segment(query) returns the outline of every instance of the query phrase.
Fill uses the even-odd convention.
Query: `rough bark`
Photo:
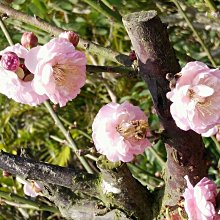
[[[156,110],[164,129],[162,136],[166,144],[167,158],[165,180],[165,190],[164,194],[163,205],[175,206],[180,198],[185,187],[184,175],[188,175],[191,182],[195,184],[203,177],[207,174],[204,155],[204,148],[201,136],[192,131],[181,131],[176,125],[170,113],[170,106],[171,102],[166,98],[166,94],[169,90],[169,83],[166,79],[166,74],[169,73],[175,74],[179,72],[180,68],[173,49],[170,43],[166,27],[157,15],[156,11],[150,11],[146,12],[140,12],[129,14],[123,18],[123,22],[130,38],[134,49],[138,58],[138,62],[140,75],[145,82],[146,82],[151,93],[154,104]]]
[[[104,185],[110,186],[112,187],[107,190],[111,190],[107,193],[105,193],[105,197],[104,202],[106,198],[109,205],[109,207],[113,207],[124,211],[127,215],[133,219],[147,220],[151,220],[153,215],[152,198],[150,192],[145,188],[135,179],[133,177],[126,164],[123,163],[122,165],[113,163],[101,158],[97,164],[101,171],[101,175]]]
[[[34,161],[33,159],[28,158],[24,158],[6,153],[0,151],[0,168],[14,175],[18,175],[26,179],[41,181],[43,188],[43,194],[58,207],[62,215],[68,219],[90,220],[97,219],[112,219],[117,218],[122,220],[129,219],[140,219],[151,220],[153,211],[151,206],[152,202],[150,193],[138,182],[133,177],[125,164],[117,163],[112,163],[106,160],[105,157],[101,157],[98,161],[98,165],[101,171],[100,174],[89,174],[69,168],[57,166],[41,162]]]
[[[94,192],[94,188],[99,180],[99,176],[81,172],[70,168],[57,166],[33,160],[33,159],[21,157],[3,152],[0,152],[0,168],[14,175],[20,176],[26,179],[37,180],[42,181],[46,183],[53,184],[66,187],[74,191],[78,190],[85,191],[92,194]],[[81,184],[85,182],[88,184]]]

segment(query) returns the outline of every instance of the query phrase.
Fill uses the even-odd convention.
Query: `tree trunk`
[[[147,12],[140,12],[129,14],[123,18],[123,22],[130,38],[138,59],[138,64],[141,78],[146,82],[151,93],[156,111],[164,128],[164,132],[161,134],[163,139],[166,144],[167,156],[167,160],[164,179],[165,181],[165,189],[162,208],[169,206],[175,206],[179,200],[185,188],[185,183],[184,176],[188,175],[192,184],[196,184],[201,178],[207,175],[207,168],[205,164],[205,159],[204,148],[201,136],[192,131],[183,131],[177,127],[170,113],[170,106],[171,102],[166,98],[166,94],[169,90],[169,83],[166,79],[166,73],[176,74],[181,70],[173,49],[169,41],[169,39],[165,24],[163,24],[155,11],[149,11]]]

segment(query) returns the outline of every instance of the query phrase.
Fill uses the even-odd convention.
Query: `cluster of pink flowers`
[[[55,104],[59,104],[61,107],[66,105],[67,102],[75,98],[80,92],[80,88],[85,84],[86,78],[86,59],[84,53],[76,50],[74,46],[76,46],[79,40],[78,35],[72,32],[64,32],[57,38],[55,38],[43,46],[37,46],[38,42],[37,37],[32,33],[24,33],[21,40],[22,45],[18,44],[8,47],[2,51],[0,51],[1,58],[0,67],[0,82],[1,80],[0,92],[8,97],[13,99],[18,102],[31,105],[37,105],[49,99]]]
[[[119,161],[128,162],[132,160],[135,155],[143,153],[145,148],[149,147],[150,143],[146,136],[149,131],[147,120],[148,120],[143,111],[138,107],[131,104],[127,102],[122,103],[124,104],[110,103],[102,107],[95,118],[92,127],[93,133],[92,135],[95,146],[98,152],[106,156],[110,161],[114,162]]]
[[[220,104],[220,69],[211,69],[206,65],[200,62],[196,61],[187,63],[185,67],[182,68],[181,73],[181,77],[177,80],[176,87],[172,91],[167,94],[167,98],[173,102],[170,109],[172,116],[176,122],[177,126],[183,130],[187,130],[191,129],[200,134],[204,136],[210,136],[214,134],[218,131],[217,125],[220,124]]]
[[[185,200],[184,203],[184,207],[189,218],[189,220],[220,220],[220,216],[217,212],[215,208],[216,204],[217,191],[217,187],[215,183],[207,178],[205,177],[193,187],[189,180],[188,176],[184,176],[187,182],[187,187],[184,192],[183,196]]]

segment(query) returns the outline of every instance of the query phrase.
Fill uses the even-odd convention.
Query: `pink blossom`
[[[135,155],[143,153],[145,148],[149,147],[151,142],[145,137],[148,130],[147,123],[147,118],[144,113],[140,108],[131,104],[127,102],[122,103],[124,104],[110,103],[102,107],[99,111],[94,120],[92,127],[93,132],[92,135],[95,146],[98,152],[105,155],[110,161],[115,162],[120,160],[126,162],[131,161]]]
[[[9,98],[11,98],[17,102],[34,106],[39,104],[43,102],[47,99],[48,99],[47,96],[43,95],[38,95],[33,89],[31,85],[31,81],[24,80],[24,78],[20,78],[18,77],[23,74],[23,77],[25,76],[23,69],[21,67],[17,67],[12,70],[12,69],[8,70],[4,68],[5,66],[4,64],[2,67],[2,63],[6,64],[7,60],[3,60],[1,63],[0,70],[0,93],[4,94],[5,95]],[[20,58],[25,60],[28,50],[19,44],[15,44],[17,45],[7,47],[7,48],[2,51],[0,51],[0,55],[3,55],[8,52],[13,52]],[[30,73],[29,76],[31,75]]]
[[[61,107],[66,105],[67,102],[75,98],[80,92],[80,88],[85,84],[86,76],[86,59],[84,53],[77,51],[71,43],[65,39],[61,38],[55,38],[43,46],[38,46],[30,50],[25,60],[25,64],[30,71],[34,73],[34,79],[32,84],[36,92],[40,95],[46,94],[49,98],[54,104],[59,104]]]
[[[178,80],[176,86],[172,91],[167,93],[167,98],[173,102],[170,109],[172,115],[178,127],[179,127],[183,130],[187,130],[191,129],[200,134],[207,133],[203,135],[205,136],[216,133],[215,126],[220,123],[220,104],[220,69],[211,69],[207,66],[200,62],[196,61],[187,63],[186,66],[182,68],[181,72],[182,76]]]
[[[38,196],[41,191],[42,191],[42,187],[40,183],[37,182],[32,180],[30,181],[28,181],[18,176],[17,175],[16,179],[18,182],[23,184],[24,185],[23,188],[25,195],[32,197],[34,197]]]
[[[32,182],[28,182],[24,184],[24,188],[23,189],[25,194],[31,197],[35,197],[39,195],[39,194],[42,190],[40,184],[35,181],[30,181]]]
[[[186,188],[184,193],[183,194],[184,200],[185,198],[184,205],[185,209],[189,218],[189,220],[211,220],[218,219],[219,217],[215,209],[217,192],[217,188],[216,184],[212,181],[205,177],[193,187],[190,182],[187,175],[185,178],[187,182],[187,188]]]

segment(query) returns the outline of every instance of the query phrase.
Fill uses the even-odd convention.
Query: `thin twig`
[[[158,145],[162,144],[162,141],[158,141],[157,144],[155,144],[155,145],[150,148],[146,149],[146,151],[145,152],[149,150],[154,156],[158,162],[160,164],[161,168],[165,167],[166,163],[165,162],[162,158],[157,152],[154,148],[155,146]]]
[[[205,1],[207,5],[210,9],[211,12],[215,13],[219,10],[218,9],[213,1],[214,0],[205,0]]]
[[[45,101],[44,103],[47,109],[51,115],[54,120],[56,125],[61,131],[69,143],[68,147],[69,146],[73,149],[77,156],[80,161],[84,167],[87,171],[89,173],[93,173],[93,171],[92,170],[87,162],[84,157],[78,155],[77,153],[78,149],[72,137],[68,131],[65,128],[63,124],[57,115],[48,101]]]
[[[211,138],[213,141],[215,143],[217,152],[220,154],[220,144],[215,137],[216,136],[211,136]]]
[[[61,28],[56,27],[48,23],[37,17],[33,17],[25,14],[25,13],[20,12],[7,6],[2,3],[0,3],[0,13],[7,14],[7,16],[31,25],[32,25],[49,33],[56,36],[64,31],[66,31]],[[126,66],[131,66],[132,62],[127,55],[122,54],[112,50],[108,48],[106,48],[92,42],[85,40],[81,38],[78,47],[84,49],[88,52],[94,53],[106,58],[107,59],[117,63],[119,63]]]
[[[132,75],[137,75],[137,71],[135,71],[132,67],[118,66],[112,67],[114,66],[101,66],[87,65],[86,68],[87,68],[87,72],[95,73],[98,72],[104,72],[117,73],[128,74],[129,76]]]
[[[68,142],[65,140],[64,140],[52,135],[50,135],[50,138],[62,144],[66,145],[70,147]],[[90,154],[85,154],[84,156],[94,161],[97,161],[97,157],[94,156]]]
[[[186,21],[188,25],[191,29],[196,37],[198,41],[201,45],[206,53],[209,59],[213,66],[214,67],[216,67],[217,66],[209,50],[206,46],[202,39],[195,28],[194,27],[192,23],[189,19],[185,12],[183,10],[178,1],[179,0],[172,0],[182,15]]]
[[[13,44],[12,38],[10,36],[9,32],[8,32],[6,27],[4,23],[0,17],[0,27],[2,30],[9,44],[12,46]]]
[[[138,170],[139,173],[142,173],[156,180],[157,181],[162,181],[164,180],[159,177],[157,177],[153,174],[149,172],[145,169],[143,169],[136,165],[131,163],[129,163],[127,164],[129,168]]]
[[[116,21],[120,26],[124,26],[122,24],[122,18],[120,14],[116,11],[114,11],[111,9],[105,4],[101,1],[98,1],[98,2],[94,0],[82,0],[88,4],[96,10],[105,16],[111,19],[112,20]]]

